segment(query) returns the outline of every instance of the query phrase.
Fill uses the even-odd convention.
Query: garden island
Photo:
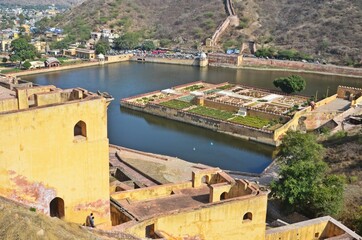
[[[299,95],[290,95],[280,92],[240,85],[228,84],[230,83],[212,84],[200,81],[161,90],[127,98],[121,100],[121,105],[124,107],[188,123],[210,129],[215,131],[234,135],[238,137],[271,145],[279,145],[281,138],[289,129],[294,130],[313,130],[327,123],[344,110],[353,104],[353,93],[352,98],[342,89],[348,89],[348,87],[339,87],[338,94],[323,99],[316,103],[308,97]],[[310,120],[316,117],[318,115],[318,124],[312,124]],[[318,108],[327,109],[322,111],[322,115]],[[302,119],[306,121],[299,121]]]

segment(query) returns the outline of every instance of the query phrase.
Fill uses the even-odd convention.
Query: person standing
[[[91,213],[89,217],[90,225],[90,227],[95,228],[94,219],[93,213]]]

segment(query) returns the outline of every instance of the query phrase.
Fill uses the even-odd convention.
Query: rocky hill
[[[195,1],[191,0],[182,1],[178,0],[88,0],[67,12],[53,21],[53,24],[59,27],[65,27],[66,30],[75,33],[79,27],[83,29],[90,29],[94,31],[104,28],[108,28],[113,29],[122,33],[138,31],[143,38],[160,39],[171,41],[176,44],[192,46],[212,35],[216,28],[226,17],[223,0],[199,0]]]
[[[3,4],[8,5],[27,6],[45,6],[54,4],[60,6],[72,6],[81,2],[85,0],[45,0],[41,1],[37,0],[0,0],[0,4],[3,5]]]
[[[352,65],[361,62],[362,43],[360,40],[362,37],[362,1],[350,0],[317,0],[313,1],[299,0],[234,0],[236,10],[246,26],[244,29],[235,29],[229,33],[230,36],[242,38],[247,40],[251,39],[257,41],[260,45],[273,46],[284,49],[295,49],[315,56],[319,56],[333,62]]]
[[[357,64],[361,61],[362,43],[362,1],[352,0],[318,0],[314,1],[298,0],[233,0],[234,7],[240,20],[240,26],[229,28],[220,40],[220,49],[231,47],[240,47],[242,42],[254,39],[260,46],[270,46],[279,49],[294,49],[331,62],[347,65]],[[79,27],[87,30],[98,30],[102,28],[109,28],[125,32],[139,31],[144,38],[168,40],[172,46],[184,45],[186,47],[193,47],[212,35],[215,30],[227,17],[223,0],[87,0],[56,19],[51,24],[66,28],[71,31],[78,31]]]

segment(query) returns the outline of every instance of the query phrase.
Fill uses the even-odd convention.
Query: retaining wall
[[[362,76],[362,68],[355,68],[338,66],[332,65],[328,65],[309,63],[305,63],[297,61],[278,60],[274,59],[266,59],[252,58],[244,57],[242,66],[251,66],[249,67],[258,66],[275,67],[279,68],[294,69],[303,71],[324,72],[330,74],[350,75],[355,76]]]
[[[152,58],[153,57],[148,57],[142,58],[145,60],[137,60],[141,58],[136,56],[129,59],[132,61],[140,62],[157,63],[172,64],[179,65],[198,66],[200,65],[200,61],[196,59],[180,59],[164,58],[160,58],[156,57]]]
[[[271,131],[254,128],[232,123],[209,117],[203,116],[188,112],[180,110],[170,108],[159,105],[153,104],[148,103],[145,107],[137,104],[122,101],[121,104],[123,106],[134,110],[141,111],[158,116],[190,124],[220,132],[236,136],[242,138],[275,146],[276,144],[273,140],[273,132]]]

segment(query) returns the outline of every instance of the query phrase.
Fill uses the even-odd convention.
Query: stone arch
[[[64,200],[62,198],[56,197],[50,202],[50,216],[53,217],[57,217],[61,219],[64,218],[65,214],[64,205]]]
[[[351,93],[350,91],[346,91],[345,94],[345,99],[349,100]]]
[[[223,192],[220,196],[220,200],[223,200],[227,199],[227,195],[228,193],[227,192]]]
[[[209,176],[208,175],[204,175],[201,179],[201,183],[203,183],[208,184],[210,180]]]
[[[87,137],[87,133],[86,124],[84,121],[79,121],[75,124],[74,129],[74,137],[80,136],[85,137]]]
[[[252,217],[252,213],[250,212],[246,212],[248,213],[245,213],[243,217],[243,221],[251,221],[253,216]]]

